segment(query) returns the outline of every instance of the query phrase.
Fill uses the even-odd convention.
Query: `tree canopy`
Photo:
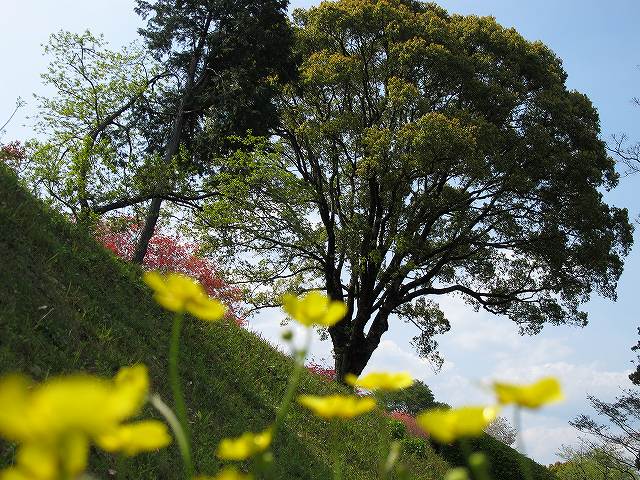
[[[219,160],[216,180],[221,196],[209,201],[201,218],[211,250],[234,262],[237,276],[268,287],[257,290],[256,305],[272,305],[281,292],[319,288],[348,305],[346,318],[328,331],[333,342],[339,379],[347,372],[360,373],[393,321],[408,321],[419,330],[414,342],[421,355],[436,357],[434,334],[448,330],[448,323],[436,300],[441,294],[459,294],[475,307],[510,317],[526,332],[538,332],[545,323],[585,325],[588,316],[578,308],[594,292],[612,299],[632,240],[627,211],[604,204],[601,191],[615,187],[618,178],[601,138],[597,112],[585,95],[567,89],[561,62],[543,43],[527,41],[513,29],[503,28],[491,17],[451,15],[435,4],[400,0],[341,0],[294,12],[296,53],[302,60],[297,81],[289,83],[277,100],[282,115],[274,146],[265,141],[255,154],[240,153]]]

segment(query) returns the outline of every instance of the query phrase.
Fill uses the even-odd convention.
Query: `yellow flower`
[[[560,384],[556,378],[548,377],[528,385],[520,385],[496,382],[494,383],[493,388],[500,404],[516,404],[520,406],[535,409],[543,405],[560,401],[564,399]]]
[[[271,443],[272,439],[271,428],[257,434],[249,432],[243,433],[240,437],[234,438],[226,438],[221,441],[217,450],[217,456],[222,459],[227,460],[243,460],[248,458],[267,449]]]
[[[433,409],[420,413],[416,418],[418,425],[432,437],[436,440],[442,443],[450,443],[457,439],[465,437],[472,437],[481,435],[488,424],[496,418],[498,411],[498,407],[492,407],[473,406],[454,409]]]
[[[146,401],[149,389],[149,380],[147,366],[140,364],[134,366],[121,368],[114,379],[115,388],[111,402],[113,408],[122,419],[137,415]]]
[[[9,375],[0,379],[0,436],[13,441],[20,441],[29,437],[29,427],[26,422],[26,406],[29,395],[30,383],[26,378],[19,375]]]
[[[121,452],[128,456],[132,456],[142,452],[153,451],[166,446],[171,443],[171,438],[164,423],[154,420],[147,420],[119,426],[115,430],[97,438],[97,444],[104,450],[110,452]]]
[[[326,419],[338,418],[349,419],[368,412],[374,409],[376,404],[375,400],[370,397],[365,397],[361,398],[354,396],[334,394],[335,395],[324,396],[302,395],[298,397],[298,402],[304,406],[312,410],[316,415]]]
[[[413,384],[413,380],[410,374],[405,372],[395,373],[389,373],[382,372],[378,373],[371,373],[359,379],[354,374],[347,374],[345,377],[345,381],[352,386],[363,388],[369,390],[385,390],[390,391],[403,389],[409,387]]]
[[[33,480],[33,478],[26,473],[19,469],[15,467],[10,467],[6,469],[1,471],[0,472],[0,480]]]
[[[0,435],[19,444],[16,456],[16,466],[2,472],[0,479],[19,479],[21,475],[28,479],[47,480],[63,477],[74,478],[84,471],[86,467],[90,441],[97,441],[99,437],[117,432],[123,420],[138,413],[147,396],[149,383],[146,367],[138,365],[121,369],[112,381],[86,375],[76,375],[54,378],[34,387],[26,377],[14,375],[0,379]]]
[[[330,300],[327,296],[317,291],[311,291],[300,299],[292,294],[285,294],[282,299],[283,308],[287,314],[300,323],[305,326],[318,325],[327,327],[331,327],[341,320],[346,315],[347,307],[343,302]]]
[[[252,480],[253,476],[246,474],[240,473],[237,469],[232,467],[229,467],[224,469],[214,477],[208,476],[198,476],[193,480]]]
[[[220,320],[224,316],[226,309],[219,301],[209,298],[203,288],[199,283],[188,277],[177,273],[170,273],[163,275],[155,271],[153,272],[146,272],[143,277],[146,284],[155,291],[154,298],[161,306],[168,310],[181,313],[188,312],[200,319],[206,321],[213,321]]]

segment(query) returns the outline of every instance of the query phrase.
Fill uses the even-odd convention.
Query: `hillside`
[[[72,224],[24,191],[13,176],[0,165],[0,374],[19,370],[37,379],[79,370],[110,376],[121,366],[141,362],[148,365],[153,379],[153,389],[169,400],[167,380],[165,375],[170,324],[168,316],[155,305],[147,288],[141,283],[138,269],[115,258]],[[184,334],[181,356],[182,375],[194,439],[194,453],[197,470],[204,473],[215,473],[219,464],[213,453],[217,444],[223,436],[235,436],[246,430],[258,431],[271,423],[293,365],[291,361],[255,335],[234,325],[218,324],[211,326],[188,320]],[[277,477],[283,479],[326,479],[331,477],[330,454],[327,448],[329,430],[323,422],[295,408],[274,448],[277,464]],[[374,479],[379,443],[389,423],[379,414],[371,414],[350,425],[345,433],[349,457],[345,479]],[[126,473],[118,478],[153,479],[179,478],[180,470],[176,447],[172,447],[157,455],[143,455],[128,463]],[[515,451],[487,437],[478,441],[491,454],[495,480],[519,479]],[[403,456],[414,478],[440,480],[449,463],[429,449]],[[99,478],[109,478],[116,465],[114,458],[94,453],[90,470]],[[301,389],[309,393],[326,393],[340,388],[307,373]],[[13,447],[0,442],[0,467],[11,463]],[[449,446],[440,453],[454,465],[458,460],[458,449]],[[543,467],[533,464],[537,478],[553,478]]]

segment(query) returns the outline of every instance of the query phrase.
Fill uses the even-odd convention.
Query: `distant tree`
[[[616,462],[625,466],[630,470],[636,473],[640,471],[640,391],[630,389],[625,391],[612,402],[605,402],[592,396],[588,397],[590,403],[600,420],[594,419],[587,415],[580,415],[569,423],[584,434],[583,443],[587,451],[598,451],[601,456],[609,455]]]
[[[379,392],[380,402],[385,406],[386,410],[391,412],[395,411],[410,415],[415,416],[422,411],[435,406],[435,400],[433,394],[429,387],[423,382],[419,380],[415,380],[412,386],[401,390],[385,392]]]
[[[622,461],[619,460],[615,451],[601,447],[595,448],[583,443],[576,447],[563,446],[561,450],[558,454],[564,461],[553,464],[548,467],[555,475],[558,480],[636,480],[640,478],[635,470],[631,468]]]
[[[510,446],[516,443],[518,431],[509,422],[505,417],[498,416],[489,424],[485,430],[487,434],[498,440],[506,445]]]
[[[428,438],[428,434],[419,426],[415,418],[415,416],[401,411],[389,411],[389,416],[395,420],[402,423],[407,433],[414,437]]]
[[[636,359],[636,367],[635,371],[628,376],[634,385],[640,386],[640,353],[638,353]],[[635,352],[640,352],[640,339],[636,344],[630,349]],[[638,328],[638,333],[640,336],[640,328]]]
[[[21,164],[26,158],[27,154],[26,149],[22,143],[18,141],[12,141],[4,144],[0,143],[0,161],[10,166],[15,170],[18,170]]]
[[[491,17],[450,15],[436,4],[402,0],[339,0],[295,12],[296,52],[302,59],[298,81],[287,86],[278,98],[282,115],[277,144],[250,155],[243,152],[218,160],[220,196],[207,200],[200,220],[211,251],[234,261],[236,277],[262,286],[253,300],[257,307],[276,304],[281,293],[319,288],[348,305],[346,318],[330,329],[339,380],[348,372],[360,374],[391,324],[404,320],[418,329],[413,342],[420,355],[439,361],[434,336],[450,327],[436,300],[442,295],[459,295],[476,308],[507,316],[520,325],[522,332],[537,333],[545,323],[586,325],[588,315],[579,308],[595,292],[612,299],[633,237],[626,210],[604,204],[601,191],[615,187],[618,177],[600,136],[598,113],[585,95],[567,89],[561,61],[540,42],[528,42],[514,30],[503,28]]]

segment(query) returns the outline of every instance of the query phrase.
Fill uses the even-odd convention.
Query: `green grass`
[[[171,318],[153,302],[150,292],[140,281],[140,270],[117,259],[76,226],[49,209],[22,189],[12,174],[0,165],[0,370],[0,374],[15,371],[23,372],[38,380],[54,375],[82,370],[111,377],[121,366],[142,362],[149,367],[154,389],[170,404],[166,368]],[[218,442],[223,436],[235,436],[247,430],[258,431],[268,426],[273,420],[293,365],[293,361],[250,332],[229,324],[206,325],[189,318],[186,323],[181,348],[181,372],[194,444],[195,465],[198,472],[214,474],[221,464],[213,455]],[[274,446],[277,479],[330,479],[331,475],[330,427],[297,406],[291,412]],[[377,412],[347,425],[341,435],[347,460],[345,479],[375,479],[382,439],[388,436],[389,422]],[[180,479],[181,465],[175,445],[156,454],[141,455],[128,462],[122,478],[143,479]],[[429,448],[402,456],[414,478],[440,480],[449,466],[458,462],[457,448],[442,451],[446,460]],[[116,468],[116,458],[93,451],[89,470],[99,478],[111,478],[108,471]],[[341,388],[305,373],[300,390],[309,393],[328,393]],[[514,451],[503,446],[492,449],[493,463],[502,465],[513,457]],[[0,467],[11,463],[16,449],[0,440]],[[516,471],[496,475],[496,480],[521,478]],[[541,467],[534,465],[538,478],[551,478]],[[150,408],[143,416],[157,416]]]

